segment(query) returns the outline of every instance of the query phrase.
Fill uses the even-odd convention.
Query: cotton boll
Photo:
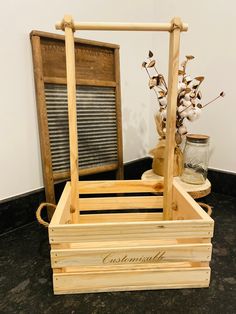
[[[179,101],[178,106],[183,105],[184,98],[181,98]]]
[[[193,121],[195,120],[195,115],[193,109],[189,110],[187,117],[188,120]]]
[[[191,99],[191,102],[193,106],[197,106],[195,105],[199,102],[195,99]]]
[[[187,117],[190,121],[194,121],[198,119],[199,118],[201,113],[201,109],[196,107],[197,108],[192,108],[189,112]]]
[[[185,94],[185,89],[179,93],[179,96],[183,97]]]
[[[188,116],[188,109],[185,110],[179,113],[179,116],[182,118],[184,118]]]
[[[165,109],[166,110],[162,110],[160,114],[162,119],[162,120],[166,120],[167,116],[167,110]]]
[[[190,83],[192,80],[191,76],[187,75],[185,77],[184,75],[184,80],[188,83]]]
[[[163,98],[159,98],[159,102],[161,107],[166,107],[167,105],[167,98],[165,97],[161,97]]]
[[[190,81],[187,85],[188,88],[193,89],[194,83],[193,81]]]
[[[150,79],[149,82],[149,87],[152,88],[156,86],[157,84],[157,80],[155,79]]]
[[[183,125],[178,128],[178,132],[180,135],[184,135],[187,134],[187,128]]]
[[[186,88],[186,84],[182,82],[179,82],[178,84],[178,88],[182,90]]]
[[[193,82],[193,87],[196,88],[199,86],[200,82],[199,80],[194,79]]]
[[[185,94],[184,99],[184,100],[189,101],[190,99],[190,94],[188,93],[189,94]]]
[[[194,108],[195,110],[195,112],[197,116],[197,120],[201,115],[202,111],[200,108],[196,107]]]
[[[178,84],[178,93],[184,90],[186,87],[185,83],[181,82],[179,83]]]
[[[180,112],[186,109],[186,107],[182,105],[180,105],[177,110],[178,110],[179,113],[182,113]]]
[[[183,118],[187,117],[189,109],[187,108],[186,110],[186,107],[182,105],[178,107],[178,113],[181,118]]]
[[[192,106],[190,105],[192,104],[191,101],[188,101],[184,99],[183,98],[182,105],[186,107]]]

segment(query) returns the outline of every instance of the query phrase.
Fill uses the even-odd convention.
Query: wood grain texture
[[[210,194],[211,192],[211,184],[209,180],[207,178],[204,184],[200,185],[194,185],[183,182],[180,178],[181,177],[175,177],[173,182],[175,182],[181,186],[182,186],[184,190],[188,192],[190,196],[194,199],[196,199],[204,197]]]
[[[194,201],[194,200],[184,189],[178,182],[174,182],[173,185],[174,201],[177,206],[177,210],[175,212],[175,219],[181,219],[182,217],[185,219],[201,219],[207,222],[214,224],[214,220],[204,211],[198,203]]]
[[[49,227],[52,225],[57,225],[66,223],[67,220],[71,218],[70,215],[70,209],[71,191],[71,186],[70,182],[67,182],[64,188],[63,192],[61,196],[54,214],[51,220]]]
[[[193,288],[208,287],[210,279],[210,267],[195,267],[197,268],[175,269],[158,269],[154,268],[135,270],[135,269],[115,271],[85,272],[64,274],[57,273],[53,275],[54,294],[86,293],[91,292],[114,291],[148,290],[159,289]]]
[[[138,197],[115,197],[85,198],[80,198],[79,203],[79,208],[82,213],[82,211],[99,210],[121,210],[121,211],[125,209],[153,209],[162,208],[163,206],[163,197],[161,196],[140,196]]]
[[[65,37],[66,59],[67,87],[68,103],[69,129],[70,156],[70,162],[71,184],[71,206],[72,220],[74,223],[78,222],[78,215],[79,217],[78,208],[78,177],[79,179],[78,170],[78,149],[77,128],[76,105],[76,90],[75,67],[74,37],[73,32],[70,27],[65,27]],[[72,22],[71,16],[65,16],[64,19],[68,24]]]
[[[49,226],[49,239],[50,243],[75,243],[102,241],[116,241],[124,239],[127,240],[160,238],[158,239],[199,238],[208,238],[213,236],[213,223],[200,220],[192,220],[184,221],[181,220],[177,221],[135,222],[103,223],[77,224],[68,225]]]
[[[116,175],[117,180],[123,180],[124,178],[123,156],[123,149],[122,128],[122,123],[121,102],[121,97],[120,68],[120,63],[119,50],[117,47],[114,52],[115,64],[114,70],[115,70],[116,91],[116,111],[117,117],[116,121],[117,125],[117,142],[118,162],[118,167]]]
[[[178,77],[179,59],[180,28],[176,28],[170,33],[169,50],[169,60],[168,83],[168,88],[167,111],[166,144],[165,152],[164,171],[164,207],[163,205],[164,219],[167,220],[171,220],[173,217],[172,209],[173,197],[172,193],[174,165],[174,151],[176,143],[175,144],[176,121],[177,92]],[[181,24],[181,20],[175,17],[172,21],[172,24]]]
[[[50,149],[49,134],[47,120],[47,114],[45,100],[44,87],[44,83],[42,67],[43,60],[42,62],[41,48],[40,37],[36,36],[32,36],[31,39],[32,51],[34,70],[34,74],[36,94],[36,99],[38,120],[39,132],[41,134],[40,139],[40,143],[42,164],[42,168],[44,184],[45,188],[46,202],[55,204],[55,198],[53,177],[52,164],[51,154]],[[54,212],[53,207],[47,207],[48,217],[50,221]]]
[[[83,181],[79,182],[79,189],[81,194],[92,194],[115,193],[128,193],[149,192],[159,192],[163,191],[163,180],[146,181],[136,180],[124,180],[114,181],[111,180],[107,181]]]
[[[180,244],[178,245],[164,245],[144,247],[129,247],[129,246],[117,248],[82,249],[60,249],[51,251],[51,260],[52,268],[63,267],[84,267],[87,269],[91,267],[101,267],[105,266],[109,267],[114,266],[114,268],[120,266],[127,267],[127,265],[139,265],[143,266],[145,265],[156,264],[156,266],[165,268],[167,263],[169,263],[169,267],[176,267],[176,262],[184,262],[188,261],[193,262],[200,262],[211,261],[212,244]]]
[[[204,243],[210,244],[212,239],[208,238],[195,238],[187,239],[189,238],[181,239],[173,239],[175,238],[167,239],[163,239],[153,238],[151,239],[136,239],[130,240],[128,239],[124,241],[109,241],[109,240],[104,243],[99,241],[83,243],[71,243],[55,244],[51,244],[51,248],[54,249],[91,249],[108,248],[106,249],[113,248],[111,249],[117,248],[117,249],[125,247],[130,247],[134,248],[145,247],[147,248],[151,246],[166,246],[182,244],[200,244]]]
[[[106,43],[98,41],[80,38],[75,38],[74,40],[77,45],[77,43],[93,46],[98,46],[112,48],[112,49],[119,48],[120,46],[116,44],[112,43]],[[47,32],[35,30],[32,30],[30,34],[30,37],[35,36],[39,36],[39,37],[47,39],[47,40],[50,39],[56,40],[63,41],[65,40],[65,36],[63,35]]]
[[[182,181],[180,177],[174,177],[172,182],[176,182],[183,187],[185,191],[187,191],[192,198],[196,199],[201,198],[210,194],[211,190],[211,184],[209,180],[207,178],[204,184],[198,185],[194,184],[189,184]],[[141,179],[144,180],[156,180],[163,179],[163,177],[156,174],[154,172],[151,168],[150,170],[145,171],[142,175]]]
[[[80,216],[80,223],[83,224],[104,223],[133,222],[137,222],[154,221],[152,222],[158,221],[162,221],[163,219],[163,214],[161,213],[107,213],[105,214],[84,214]]]
[[[94,45],[92,46],[78,42],[79,43],[75,42],[75,68],[76,82],[82,82],[81,80],[87,81],[88,80],[96,82],[99,81],[107,82],[111,82],[115,83],[115,74],[114,53],[114,49],[107,47],[96,46]],[[56,83],[62,84],[62,83],[66,76],[65,46],[64,41],[54,41],[44,38],[43,38],[41,43],[42,47],[42,54],[44,62],[43,67],[44,72],[44,76],[47,78],[47,82],[53,82],[54,78],[58,78]],[[104,86],[108,86],[107,84]]]
[[[73,26],[75,30],[97,30],[124,31],[164,31],[171,32],[173,28],[173,24],[171,23],[112,23],[98,22],[94,23],[90,22],[75,22]],[[64,21],[60,22],[58,22],[55,27],[59,30],[63,30],[64,28]],[[188,25],[186,24],[182,24],[181,31],[187,31],[188,27]]]

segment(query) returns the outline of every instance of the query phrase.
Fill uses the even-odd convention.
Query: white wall
[[[33,190],[43,186],[40,155],[35,98],[31,50],[29,34],[32,29],[56,32],[54,25],[57,21],[62,19],[65,13],[72,14],[76,21],[126,21],[130,22],[155,20],[153,9],[153,0],[131,2],[123,0],[119,1],[87,0],[76,1],[60,0],[52,0],[48,1],[42,0],[23,0],[19,1],[10,0],[0,2],[1,36],[0,63],[1,75],[1,113],[0,134],[1,138],[0,169],[1,178],[0,183],[0,200]],[[145,156],[148,144],[147,137],[149,130],[149,110],[150,96],[149,91],[146,87],[146,78],[141,68],[142,59],[151,44],[152,36],[148,33],[139,34],[135,33],[109,32],[83,32],[76,35],[80,37],[116,43],[121,45],[121,73],[122,85],[124,152],[124,160],[126,161]]]
[[[210,134],[212,141],[212,153],[210,165],[212,167],[236,172],[236,145],[233,141],[233,136],[236,132],[236,125],[233,120],[236,109],[234,102],[234,80],[236,45],[234,38],[234,25],[236,6],[233,0],[224,1],[180,1],[168,0],[124,1],[84,0],[78,1],[56,0],[47,1],[43,0],[23,0],[19,1],[10,0],[0,3],[1,26],[0,33],[2,42],[0,52],[1,83],[0,132],[1,149],[0,154],[0,200],[36,189],[43,186],[37,123],[31,52],[29,33],[33,29],[55,32],[54,23],[62,18],[65,13],[71,13],[76,21],[125,21],[136,22],[169,21],[173,15],[180,15],[183,20],[189,24],[189,33],[183,34],[181,48],[182,56],[190,53],[197,57],[190,68],[191,73],[198,75],[202,74],[207,77],[202,91],[206,100],[210,99],[223,89],[227,95],[225,99],[209,107],[199,121],[191,125],[191,131]],[[156,144],[156,133],[153,121],[153,114],[156,110],[154,98],[150,93],[147,87],[147,78],[139,66],[150,47],[158,55],[161,69],[165,74],[167,62],[168,44],[166,34],[140,33],[84,32],[76,36],[92,39],[116,43],[121,45],[121,69],[124,151],[124,161],[131,160],[145,156],[150,148]],[[226,117],[225,110],[230,113]]]
[[[182,20],[190,25],[187,33],[182,33],[181,40],[181,62],[186,54],[190,54],[195,56],[189,67],[189,74],[195,76],[202,75],[206,77],[201,89],[205,103],[217,96],[223,89],[227,96],[205,108],[199,120],[188,124],[188,132],[207,134],[211,136],[210,157],[210,167],[228,171],[236,172],[236,125],[235,121],[236,113],[235,88],[236,58],[235,24],[236,16],[236,2],[232,0],[225,1],[221,0],[201,0],[195,1],[183,0],[179,1],[175,0],[155,1],[155,10],[159,21],[168,21],[174,16],[181,16]],[[166,56],[167,52],[164,37],[158,34],[154,36],[154,49],[160,57],[160,62],[165,68],[167,60]],[[151,146],[155,144],[154,132],[150,141]]]

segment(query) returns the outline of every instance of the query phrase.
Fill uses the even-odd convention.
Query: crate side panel
[[[210,278],[210,267],[199,267],[201,268],[177,269],[164,269],[158,270],[154,269],[130,271],[126,270],[122,271],[109,271],[72,273],[68,274],[58,273],[54,273],[53,277],[54,291],[55,294],[84,293],[92,292],[113,291],[145,290],[179,288],[193,288],[208,287]]]
[[[194,219],[200,219],[207,222],[207,221],[212,223],[214,225],[214,221],[200,206],[177,182],[173,182],[173,196],[174,202],[176,206],[176,210],[174,211],[173,212],[174,219],[178,220],[179,219],[185,220]]]
[[[71,183],[69,182],[67,182],[61,196],[49,226],[49,229],[53,226],[65,223],[69,220],[71,215],[70,212],[70,207],[71,187]]]
[[[49,228],[49,240],[51,244],[56,243],[72,243],[93,242],[119,241],[143,239],[157,239],[200,238],[208,238],[213,236],[213,224],[210,222],[205,222],[200,220],[192,221],[173,221],[151,222],[140,222],[132,223],[134,222],[120,223],[106,223],[66,225],[62,225]]]
[[[62,267],[69,267],[74,266],[78,267],[103,266],[131,265],[157,263],[192,261],[210,261],[211,257],[212,244],[195,244],[187,245],[189,244],[171,245],[164,245],[144,247],[129,247],[90,249],[61,249],[51,251],[51,263],[53,268]]]

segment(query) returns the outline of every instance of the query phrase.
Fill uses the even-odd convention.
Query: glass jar
[[[207,177],[208,164],[209,156],[209,136],[205,135],[193,134],[188,134],[186,137],[186,141],[184,150],[183,155],[184,165],[183,172],[181,176],[181,180],[187,183],[192,184],[203,184]]]

